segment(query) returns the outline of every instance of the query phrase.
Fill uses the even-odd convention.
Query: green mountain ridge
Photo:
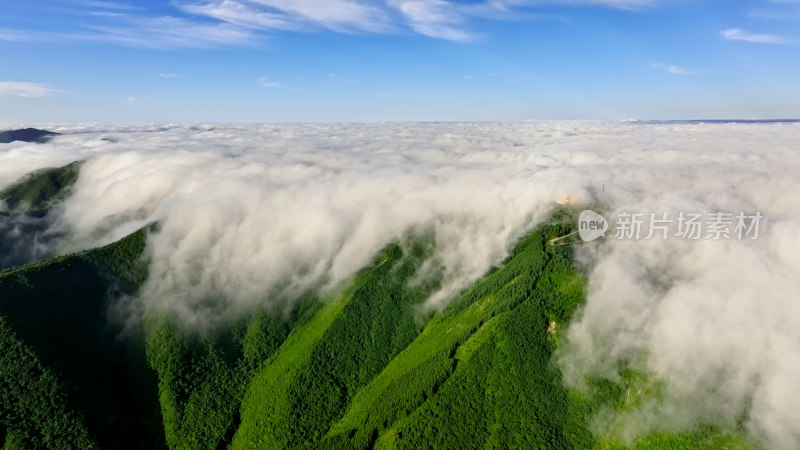
[[[546,311],[541,308],[556,297],[547,288],[560,269],[569,269],[560,251],[549,253],[543,237],[556,234],[562,227],[552,226],[549,234],[534,233],[520,243],[504,266],[479,282],[439,316],[433,318],[421,336],[377,378],[359,394],[344,419],[331,430],[331,442],[342,442],[346,437],[354,447],[411,447],[433,443],[473,446],[481,442],[490,445],[510,446],[516,443],[495,426],[509,427],[513,423],[490,417],[502,412],[487,396],[497,394],[510,395],[518,401],[525,401],[520,392],[504,392],[492,383],[510,375],[506,370],[522,368],[507,364],[516,358],[492,364],[498,346],[505,346],[521,336],[531,339],[526,345],[525,354],[536,358],[534,366],[547,369],[550,355],[537,355],[536,346],[546,346],[556,338],[548,333],[549,324],[565,322],[582,297],[583,279],[573,268],[566,276],[574,277],[559,286],[562,302]],[[533,438],[540,433],[528,428],[526,436]],[[437,433],[437,426],[449,431],[447,436]],[[559,443],[550,437],[550,449]],[[519,419],[529,420],[532,416],[524,413]],[[522,349],[514,347],[509,356]],[[511,387],[521,383],[512,379]],[[521,428],[511,433],[526,433]],[[551,408],[566,406],[564,402]],[[544,386],[536,385],[535,391]]]
[[[42,169],[29,174],[9,187],[0,192],[0,201],[3,201],[8,209],[13,212],[24,212],[30,214],[44,214],[48,209],[67,197],[73,184],[77,181],[81,164],[77,161],[62,167]]]
[[[571,246],[551,246],[547,241],[574,231],[575,216],[570,210],[559,210],[547,221],[521,239],[504,261],[459,295],[440,314],[424,310],[424,301],[440,287],[440,273],[423,264],[435,249],[435,238],[422,232],[387,246],[363,269],[331,294],[307,293],[287,315],[265,307],[215,330],[193,331],[167,312],[147,308],[141,321],[125,327],[109,320],[109,308],[117,298],[135,296],[147,278],[147,228],[108,246],[0,271],[0,444],[5,448],[170,448],[193,449],[232,448],[600,448],[753,448],[742,430],[722,430],[706,424],[684,432],[651,434],[625,444],[614,423],[603,435],[590,433],[591,418],[603,410],[630,411],[645,398],[658,399],[659,385],[644,374],[621,369],[622,383],[589,379],[590,393],[566,389],[553,358],[571,319],[586,299],[586,277],[572,261]]]
[[[67,197],[78,177],[81,163],[75,162],[62,167],[43,169],[29,174],[10,186],[0,191],[0,269],[22,265],[53,256],[56,252],[53,243],[64,234],[52,231],[51,226],[54,221],[50,211]]]
[[[3,400],[0,410],[0,425],[13,430],[26,443],[21,448],[52,447],[52,442],[46,437],[55,434],[63,440],[65,431],[56,433],[51,429],[59,416],[32,416],[20,413],[25,404],[33,404],[52,395],[66,400],[53,403],[65,403],[83,419],[80,427],[76,424],[67,434],[76,438],[84,434],[79,428],[86,428],[93,441],[107,446],[120,439],[135,443],[148,438],[159,440],[157,411],[147,393],[154,391],[154,377],[148,375],[143,346],[134,339],[120,340],[119,332],[108,321],[109,295],[132,294],[146,275],[138,257],[144,249],[145,229],[110,246],[95,250],[56,258],[21,268],[0,272],[0,315],[5,324],[2,340],[9,346],[25,348],[24,355],[4,361]],[[32,389],[28,383],[15,384],[14,377],[22,377],[27,371],[40,388]],[[30,366],[43,368],[45,373],[35,378]],[[41,380],[57,377],[58,383]],[[142,442],[142,446],[153,446],[151,442]],[[14,393],[10,398],[4,395],[10,392]]]

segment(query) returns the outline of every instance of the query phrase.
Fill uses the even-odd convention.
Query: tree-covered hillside
[[[75,162],[66,166],[39,170],[26,176],[12,185],[0,191],[0,270],[32,262],[55,254],[55,250],[51,244],[60,237],[60,233],[53,232],[50,228],[54,220],[50,213],[52,208],[67,197],[79,174],[80,162]]]
[[[22,448],[43,447],[63,447],[56,442],[71,442],[73,446],[82,447],[89,441],[105,448],[121,441],[138,447],[158,447],[161,437],[159,412],[155,400],[155,378],[147,367],[141,341],[134,336],[125,340],[120,334],[121,330],[108,321],[109,300],[117,295],[133,294],[146,275],[146,267],[139,258],[144,248],[146,231],[142,230],[110,246],[75,255],[56,258],[21,268],[0,272],[0,340],[9,351],[4,351],[0,385],[0,425],[11,430],[12,442],[22,442]]]
[[[543,448],[591,447],[591,436],[586,430],[581,407],[569,398],[549,360],[556,343],[558,329],[566,323],[583,298],[584,278],[570,263],[566,248],[546,245],[546,239],[569,231],[563,224],[546,225],[522,241],[502,267],[487,276],[466,292],[443,313],[433,318],[419,337],[355,398],[344,417],[325,436],[328,447],[393,447],[416,448],[427,444],[448,447],[492,446],[497,447],[519,446]]]
[[[147,235],[156,228],[144,229],[106,247],[0,271],[0,442],[7,449],[50,448],[179,448],[183,449],[252,448],[628,448],[750,448],[742,430],[721,430],[707,425],[680,434],[658,433],[627,442],[614,422],[605,430],[592,429],[592,419],[602,412],[626,411],[645,400],[658,400],[659,383],[642,373],[623,370],[619,381],[586,379],[590,393],[565,389],[553,356],[570,321],[586,298],[586,277],[572,262],[572,246],[549,244],[550,239],[573,232],[574,218],[569,211],[561,211],[519,241],[506,260],[455,298],[443,312],[431,312],[422,305],[440,285],[440,272],[425,264],[437,245],[431,235],[422,232],[385,247],[370,264],[330,294],[306,293],[287,314],[265,306],[236,321],[208,329],[191,329],[170,313],[145,307],[136,320],[113,321],[108,309],[122,298],[134,298],[147,278]],[[15,197],[49,208],[69,183],[34,182],[28,191],[17,185]]]
[[[39,170],[26,176],[13,185],[0,192],[0,201],[5,202],[6,207],[12,211],[43,214],[47,209],[66,197],[71,187],[77,179],[80,168],[80,162],[74,162],[66,166]]]

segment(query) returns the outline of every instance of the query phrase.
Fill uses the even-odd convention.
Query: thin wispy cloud
[[[464,76],[463,79],[467,81],[478,80],[478,79],[487,78],[492,78],[494,77],[494,73],[490,72],[486,74],[469,74]]]
[[[126,3],[112,1],[94,0],[80,0],[76,2],[77,5],[90,8],[107,9],[128,11],[133,10],[140,9],[139,7]]]
[[[766,20],[779,20],[783,21],[790,20],[796,20],[800,19],[800,0],[772,0],[765,4],[759,5],[747,12],[747,17],[755,19]]]
[[[104,26],[91,26],[93,33],[82,34],[83,38],[97,41],[110,42],[139,47],[167,49],[174,48],[210,48],[224,46],[253,44],[258,41],[258,37],[248,30],[228,23],[219,23],[198,22],[187,19],[174,17],[149,17],[133,19],[119,24]]]
[[[391,21],[385,10],[377,6],[366,3],[349,0],[254,0],[247,2],[232,0],[215,0],[202,2],[177,2],[178,8],[186,12],[211,18],[245,27],[269,30],[284,30],[293,31],[320,28],[340,32],[384,32],[389,30]]]
[[[597,6],[617,9],[630,10],[642,10],[657,7],[669,2],[669,0],[487,0],[483,2],[472,5],[480,9],[487,10],[491,9],[512,11],[527,7],[535,6],[550,5],[591,6]]]
[[[792,11],[761,10],[754,10],[747,12],[747,16],[752,19],[784,21],[791,20],[800,20],[800,9]]]
[[[368,2],[349,0],[253,0],[253,2],[276,10],[293,17],[298,18],[334,31],[347,32],[360,31],[381,32],[387,30],[390,20],[386,13],[383,9]]]
[[[182,1],[175,4],[182,12],[213,19],[245,28],[269,31],[308,31],[319,29],[341,32],[391,33],[403,28],[408,28],[417,33],[428,37],[460,42],[474,41],[480,36],[469,29],[470,22],[477,19],[488,20],[528,20],[541,19],[548,16],[536,12],[537,7],[548,5],[598,6],[618,9],[639,10],[657,6],[665,2],[658,0],[573,0],[569,1],[541,0],[489,0],[467,3],[450,0],[388,0],[384,3],[349,0],[253,0],[248,1],[230,0]]]
[[[243,27],[270,30],[299,30],[305,27],[302,22],[283,13],[264,11],[255,7],[231,0],[224,0],[204,3],[177,3],[178,8],[187,13],[211,18],[228,23]]]
[[[28,82],[6,81],[0,81],[0,97],[20,97],[37,98],[46,97],[57,91],[43,84]]]
[[[476,36],[469,32],[462,29],[461,26],[465,20],[455,3],[441,0],[389,0],[389,4],[401,12],[415,31],[426,36],[443,39],[462,42],[474,40]]]
[[[725,40],[734,41],[739,41],[762,44],[786,44],[790,42],[781,36],[773,34],[759,34],[748,32],[744,30],[736,28],[721,30],[720,34]]]
[[[0,41],[20,42],[32,40],[33,36],[31,33],[22,30],[8,29],[0,29]]]
[[[54,43],[84,43],[117,44],[134,47],[157,49],[202,48],[216,48],[226,46],[241,46],[257,44],[262,39],[252,30],[225,22],[203,22],[173,16],[155,17],[111,13],[113,14],[100,16],[103,20],[70,30],[56,31],[8,29],[0,28],[0,41]]]
[[[321,88],[346,85],[356,83],[359,81],[357,80],[334,73],[329,73],[322,77],[300,77],[296,78],[296,82],[304,87],[317,88]]]
[[[627,9],[631,10],[654,7],[666,3],[662,0],[581,0],[571,2],[571,3],[584,4],[591,4],[605,6],[622,9]]]
[[[695,69],[691,69],[671,64],[666,64],[659,62],[657,63],[653,63],[649,65],[649,68],[654,70],[666,72],[670,74],[677,75],[696,75],[704,73],[704,70]]]
[[[340,76],[335,73],[330,73],[326,75],[326,76],[323,82],[324,85],[338,84],[347,83],[352,83],[353,80]]]
[[[90,11],[86,14],[93,16],[99,17],[116,18],[123,18],[127,16],[127,13],[122,12],[110,11]]]
[[[285,86],[281,83],[273,80],[268,77],[261,77],[257,80],[257,84],[262,87],[273,89],[282,88]]]
[[[176,0],[170,3],[175,14],[155,15],[152,9],[127,3],[101,0],[82,0],[72,4],[82,16],[95,18],[93,23],[71,26],[60,32],[32,30],[0,29],[0,41],[86,42],[91,41],[149,48],[211,48],[234,45],[250,45],[263,41],[263,33],[329,31],[342,33],[395,34],[405,29],[427,37],[458,42],[477,41],[481,36],[471,29],[474,21],[501,21],[539,20],[551,16],[539,13],[540,7],[553,5],[594,6],[628,10],[640,10],[661,5],[664,0],[488,0],[466,3],[453,0],[389,0],[383,1],[351,0]]]
[[[158,77],[165,78],[175,78],[179,77],[179,75],[172,73],[158,73],[156,74]]]

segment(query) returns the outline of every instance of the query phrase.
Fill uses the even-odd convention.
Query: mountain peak
[[[11,130],[0,132],[0,143],[10,143],[16,141],[40,143],[46,142],[54,136],[59,135],[59,133],[33,128],[26,128],[22,129]]]

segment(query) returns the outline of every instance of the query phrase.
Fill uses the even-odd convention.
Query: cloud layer
[[[0,97],[8,96],[25,97],[45,97],[50,95],[56,91],[44,84],[28,82],[6,81],[0,81]]]
[[[162,229],[150,236],[151,277],[143,295],[144,307],[172,311],[197,327],[238,316],[264,304],[283,310],[302,291],[321,286],[331,289],[369,262],[380,248],[416,229],[434,231],[438,248],[435,263],[446,269],[446,286],[428,301],[429,308],[441,309],[452,296],[502,260],[517,239],[546,217],[556,201],[565,196],[578,203],[605,206],[610,218],[617,210],[762,212],[766,221],[756,241],[618,241],[576,246],[577,255],[589,271],[588,305],[570,327],[560,362],[570,386],[581,387],[587,375],[617,379],[619,363],[629,363],[663,385],[663,403],[646,402],[621,417],[611,417],[626,436],[662,429],[688,429],[700,422],[733,428],[742,420],[755,440],[774,449],[797,447],[800,324],[800,199],[787,193],[800,192],[799,124],[665,124],[659,123],[529,123],[132,126],[67,126],[53,129],[66,134],[40,145],[16,143],[0,147],[0,188],[33,169],[86,159],[73,194],[53,230],[67,233],[61,252],[108,243],[155,220]]]
[[[527,20],[548,17],[538,11],[544,6],[596,6],[625,10],[645,10],[668,2],[665,0],[486,0],[466,2],[450,0],[177,0],[171,3],[171,10],[156,12],[157,8],[110,1],[77,1],[73,9],[63,10],[78,18],[77,23],[86,24],[85,16],[93,17],[91,24],[61,32],[0,28],[0,40],[13,41],[84,42],[110,42],[137,47],[171,49],[180,48],[212,48],[236,45],[253,45],[265,41],[265,32],[312,32],[321,30],[352,34],[407,34],[416,33],[429,37],[459,42],[476,41],[482,36],[471,30],[473,23],[482,20]]]
[[[753,33],[737,28],[733,28],[720,31],[720,35],[726,40],[733,41],[741,41],[762,44],[784,44],[789,43],[786,39],[780,36],[772,34],[759,34]]]
[[[675,75],[693,75],[702,74],[703,70],[691,69],[671,64],[669,65],[660,62],[650,64],[649,68],[654,70],[663,71]]]

